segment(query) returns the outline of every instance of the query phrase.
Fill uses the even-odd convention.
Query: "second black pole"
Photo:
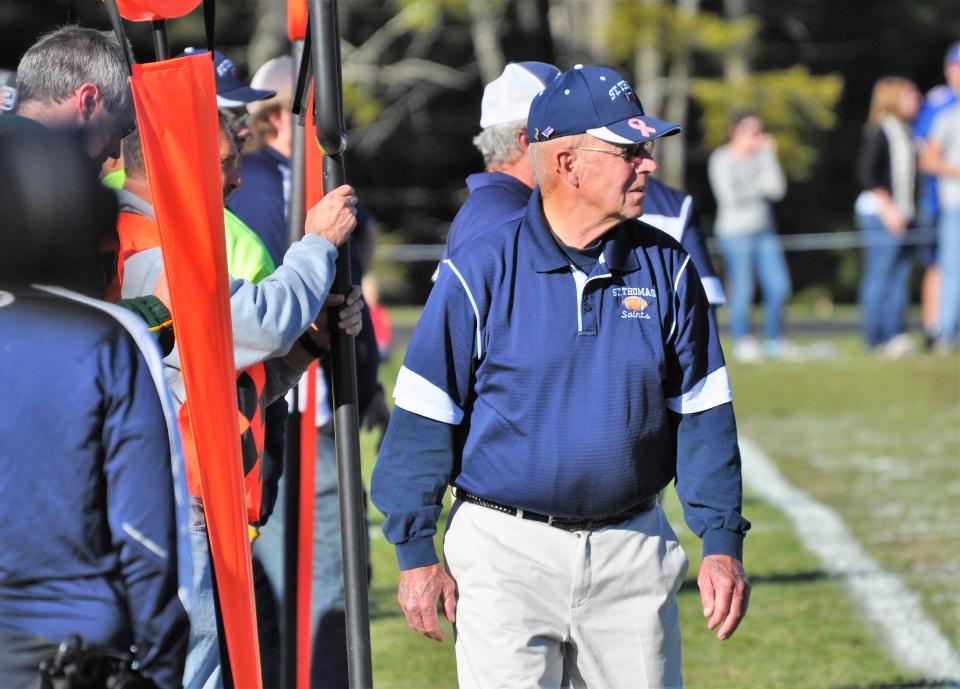
[[[370,689],[373,685],[370,640],[367,580],[366,525],[360,463],[358,400],[354,338],[334,327],[332,345],[332,391],[339,488],[349,684],[351,689]],[[315,75],[315,117],[318,141],[325,155],[323,167],[323,189],[329,191],[346,183],[343,155],[346,142],[343,124],[341,71],[336,0],[309,0],[312,61]],[[338,251],[333,292],[346,295],[352,287],[349,245],[348,241]]]

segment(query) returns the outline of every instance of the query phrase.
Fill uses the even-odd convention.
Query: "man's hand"
[[[397,599],[400,604],[409,626],[430,638],[440,641],[444,638],[439,626],[437,611],[438,602],[442,603],[445,616],[450,623],[455,623],[456,601],[456,583],[438,564],[402,571],[400,573]]]
[[[307,212],[305,224],[305,233],[319,235],[338,247],[344,243],[357,225],[357,206],[358,200],[352,187],[348,185],[343,185],[328,193],[312,208]]]
[[[698,577],[698,582],[704,617],[708,618],[708,629],[712,630],[720,626],[716,636],[722,640],[729,638],[734,632],[747,611],[751,586],[740,561],[728,555],[712,555],[704,557]]]
[[[308,330],[310,336],[320,347],[329,350],[331,346],[331,341],[328,324],[328,310],[343,305],[338,314],[338,327],[349,335],[354,336],[358,335],[362,329],[362,289],[358,286],[354,286],[346,297],[342,295],[332,294],[328,295],[317,318]]]

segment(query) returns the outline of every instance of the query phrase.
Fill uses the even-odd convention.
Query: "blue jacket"
[[[546,225],[537,190],[524,210],[506,217],[457,249],[445,260],[410,344],[394,390],[397,410],[387,432],[373,477],[372,500],[387,517],[383,532],[396,546],[402,569],[436,563],[432,540],[444,490],[450,482],[478,496],[529,511],[565,517],[597,517],[621,513],[664,488],[675,477],[688,524],[704,541],[704,553],[740,555],[742,538],[749,525],[741,516],[740,463],[729,383],[712,313],[689,257],[668,235],[638,221],[623,222],[605,236],[602,257],[589,276],[573,268]]]
[[[0,491],[9,498],[0,502],[4,544],[0,548],[0,626],[6,630],[46,637],[56,643],[77,632],[88,642],[124,650],[136,643],[143,672],[164,689],[180,686],[188,632],[188,618],[178,596],[177,522],[171,461],[171,441],[154,378],[133,337],[114,317],[82,302],[29,287],[0,293],[0,375],[5,391],[0,400]]]

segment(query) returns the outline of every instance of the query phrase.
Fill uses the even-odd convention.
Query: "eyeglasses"
[[[638,158],[652,158],[655,148],[656,141],[649,141],[630,144],[626,146],[621,146],[614,149],[608,149],[585,147],[571,147],[572,150],[578,150],[591,151],[605,153],[617,156],[628,162]]]

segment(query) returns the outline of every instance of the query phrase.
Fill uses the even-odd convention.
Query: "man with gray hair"
[[[82,134],[84,150],[95,163],[101,164],[109,157],[119,157],[121,139],[135,128],[136,124],[128,78],[128,69],[123,49],[113,34],[73,25],[69,25],[47,34],[26,51],[17,69],[18,115],[50,128],[79,130]]]
[[[470,195],[450,225],[444,259],[459,245],[498,218],[525,205],[535,184],[528,154],[527,115],[532,99],[561,72],[554,66],[541,62],[529,61],[508,64],[501,75],[485,87],[481,105],[480,132],[472,141],[484,157],[485,172],[470,175],[466,180]]]
[[[749,582],[742,568],[742,540],[750,524],[741,514],[740,460],[730,386],[714,320],[696,268],[677,242],[641,220],[650,176],[658,169],[652,156],[655,139],[680,132],[680,127],[646,115],[631,85],[612,69],[582,66],[559,75],[532,100],[528,120],[531,160],[537,185],[524,209],[497,221],[444,261],[398,373],[394,412],[373,473],[370,497],[386,517],[382,532],[396,547],[399,569],[398,599],[409,626],[431,638],[442,640],[436,605],[454,625],[460,689],[493,687],[677,689],[682,686],[678,595],[688,560],[660,505],[661,492],[673,480],[689,527],[704,543],[698,583],[708,628],[724,640],[733,634],[748,608]],[[443,543],[445,567],[440,565],[434,542],[448,484],[455,490]]]

